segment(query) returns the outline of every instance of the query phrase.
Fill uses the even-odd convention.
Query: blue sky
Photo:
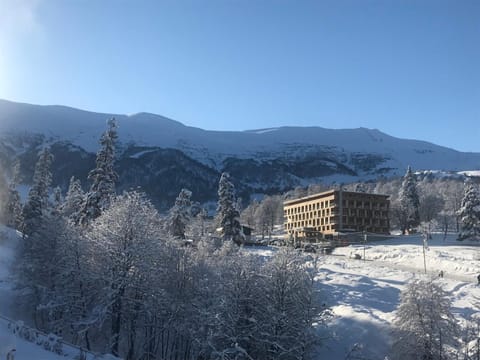
[[[153,1],[139,0],[0,0],[0,98],[39,104],[60,104],[99,112],[116,113],[152,112],[175,119],[187,125],[216,130],[240,130],[291,125],[337,128],[376,128],[396,137],[421,139],[460,150],[480,152],[480,0],[315,0],[190,0]]]

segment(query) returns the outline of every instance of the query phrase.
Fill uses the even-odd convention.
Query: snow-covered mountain
[[[339,182],[403,174],[408,164],[417,169],[434,169],[457,171],[480,169],[480,153],[464,153],[423,141],[399,139],[383,133],[378,130],[365,128],[337,130],[315,127],[284,127],[236,132],[232,131],[209,131],[184,125],[179,122],[154,114],[143,113],[127,115],[94,113],[62,106],[40,106],[0,100],[0,161],[7,164],[11,162],[12,157],[19,156],[29,163],[24,165],[27,174],[33,163],[32,157],[41,145],[51,144],[57,158],[56,165],[60,173],[56,175],[56,182],[65,187],[68,177],[72,174],[82,178],[93,164],[99,137],[106,127],[106,120],[113,116],[118,120],[120,145],[118,169],[122,177],[121,187],[141,186],[156,196],[162,193],[157,202],[168,201],[177,194],[182,186],[189,187],[196,193],[198,200],[205,201],[214,196],[220,171],[229,171],[236,180],[240,191],[245,197],[255,192],[271,192],[284,191],[293,187],[319,181]]]

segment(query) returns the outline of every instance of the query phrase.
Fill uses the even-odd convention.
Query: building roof
[[[301,203],[307,201],[323,198],[334,194],[341,191],[344,194],[350,194],[361,195],[378,197],[382,197],[386,199],[390,196],[389,195],[358,192],[351,191],[337,190],[332,189],[327,191],[295,199],[289,200],[284,201],[284,205],[292,205],[297,203]]]

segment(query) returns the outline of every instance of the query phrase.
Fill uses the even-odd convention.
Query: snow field
[[[336,360],[351,358],[358,358],[374,360],[381,360],[388,354],[391,343],[391,327],[399,301],[401,292],[413,278],[423,277],[423,253],[421,236],[408,236],[382,242],[366,244],[366,261],[354,259],[350,257],[357,252],[363,256],[363,246],[352,246],[336,249],[333,256],[324,256],[316,278],[318,288],[326,298],[327,305],[331,308],[334,317],[330,320],[328,333],[322,334],[325,338],[323,345],[319,350],[318,357]],[[453,235],[443,242],[443,235],[434,235],[433,240],[429,242],[429,248],[426,252],[428,277],[437,277],[440,270],[445,271],[445,277],[438,280],[445,290],[449,292],[452,300],[452,311],[461,325],[465,326],[480,309],[480,288],[476,284],[476,275],[480,270],[477,259],[477,254],[480,249],[476,246],[455,242]]]

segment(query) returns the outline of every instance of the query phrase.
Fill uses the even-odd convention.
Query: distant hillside
[[[222,171],[229,171],[233,176],[241,196],[246,199],[253,193],[275,193],[316,182],[344,182],[403,174],[408,164],[417,169],[430,169],[450,171],[480,170],[480,153],[466,153],[422,141],[399,139],[375,130],[363,128],[334,130],[317,127],[284,127],[237,132],[211,131],[186,126],[176,121],[154,114],[143,113],[127,115],[94,113],[62,106],[43,106],[24,104],[0,100],[0,162],[7,170],[14,158],[21,158],[25,183],[30,181],[37,150],[46,144],[50,144],[55,155],[55,183],[65,188],[71,175],[75,175],[85,182],[87,172],[93,165],[99,137],[106,127],[106,120],[113,116],[118,120],[120,141],[118,155],[117,170],[121,176],[120,189],[140,186],[151,195],[161,208],[168,207],[182,187],[189,187],[194,193],[194,199],[204,202],[215,199],[217,182]]]

